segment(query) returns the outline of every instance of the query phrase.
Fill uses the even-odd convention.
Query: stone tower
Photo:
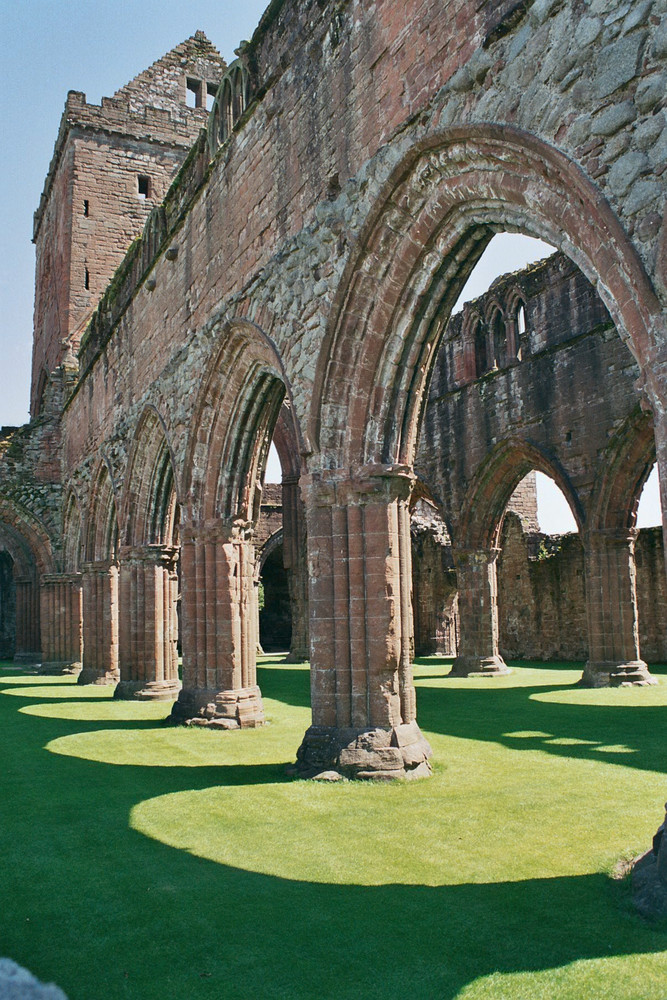
[[[160,204],[198,134],[207,122],[207,105],[214,96],[225,69],[224,59],[200,30],[98,105],[87,103],[84,93],[69,91],[45,185],[34,219],[33,241],[36,245],[36,281],[30,415],[34,418],[40,413],[46,381],[68,350],[77,351],[85,325],[131,243],[141,232],[151,209]]]

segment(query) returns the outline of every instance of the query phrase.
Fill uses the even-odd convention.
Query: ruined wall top
[[[205,127],[208,117],[206,95],[215,93],[226,68],[225,61],[203,32],[197,31],[193,36],[174,48],[110,97],[103,97],[100,105],[89,104],[84,93],[73,90],[69,91],[39,206],[34,215],[33,242],[37,239],[60,160],[69,134],[74,131],[92,131],[188,149],[194,142],[201,128]],[[187,90],[191,92],[197,105],[191,108],[187,102]]]

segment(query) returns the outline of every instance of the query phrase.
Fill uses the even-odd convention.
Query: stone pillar
[[[83,618],[83,667],[78,679],[78,684],[116,684],[120,678],[118,664],[118,566],[116,561],[106,561],[85,563],[82,569]]]
[[[300,492],[299,478],[282,478],[283,528],[283,562],[288,575],[288,579],[292,624],[292,634],[290,651],[286,662],[301,662],[310,658],[308,618],[308,584],[305,512]]]
[[[594,687],[626,685],[644,685],[657,683],[640,657],[638,634],[638,624],[634,549],[637,531],[590,530],[585,537],[586,597],[588,625],[589,655],[581,681],[582,685]]]
[[[383,467],[372,471],[362,480],[327,480],[308,476],[302,484],[307,513],[310,590],[311,687],[313,724],[307,731],[297,755],[296,772],[307,778],[328,769],[355,778],[390,778],[429,775],[431,750],[418,728],[411,662],[412,650],[410,536],[408,501],[413,479],[406,471]]]
[[[177,613],[178,579],[177,572],[178,548],[161,545],[148,545],[122,550],[119,574],[119,659],[120,681],[114,693],[115,698],[154,700],[174,700],[177,696],[181,686],[178,676],[178,620]]]
[[[183,686],[170,718],[173,723],[204,725],[222,729],[253,728],[264,723],[261,693],[256,681],[257,620],[254,587],[255,550],[252,541],[252,525],[244,522],[231,525],[216,521],[211,523],[182,524],[181,529],[181,549]]]
[[[453,549],[453,556],[456,569],[459,600],[460,633],[459,642],[459,654],[453,662],[451,674],[455,676],[496,676],[508,674],[508,669],[498,650],[497,558],[499,550],[494,548],[477,550],[467,549]]]
[[[14,662],[36,664],[41,661],[40,640],[40,603],[38,582],[35,576],[15,577],[16,593],[16,638]]]
[[[44,574],[41,579],[40,608],[42,658],[39,672],[43,674],[79,674],[82,668],[82,580],[79,572],[68,574]]]

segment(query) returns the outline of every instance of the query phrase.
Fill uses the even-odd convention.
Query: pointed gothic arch
[[[320,450],[336,457],[341,466],[411,464],[432,361],[452,307],[469,274],[495,232],[514,231],[538,237],[563,250],[597,287],[621,335],[644,370],[664,321],[658,301],[638,255],[608,203],[579,167],[562,153],[528,133],[505,126],[478,125],[452,129],[415,146],[388,179],[348,264],[332,308],[329,331],[317,369],[311,425],[312,439]]]
[[[142,413],[135,432],[124,488],[122,503],[123,545],[174,545],[178,522],[178,496],[172,452],[168,441],[164,423],[156,409],[149,405]]]

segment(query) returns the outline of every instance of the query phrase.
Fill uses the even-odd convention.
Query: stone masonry
[[[495,394],[502,414],[529,403],[538,359],[568,353],[545,345],[525,364],[521,342],[494,317],[479,351],[458,349],[445,335],[449,314],[467,277],[493,234],[507,229],[542,237],[562,253],[564,285],[576,287],[575,265],[597,292],[606,313],[585,373],[570,381],[604,410],[607,388],[632,377],[633,412],[612,408],[613,444],[596,454],[595,476],[585,462],[566,469],[581,499],[575,508],[586,537],[590,683],[644,682],[648,673],[637,652],[633,512],[641,477],[656,456],[667,511],[667,230],[665,215],[667,5],[664,0],[520,0],[405,0],[274,0],[236,63],[225,69],[201,35],[158,63],[128,92],[95,111],[71,95],[37,221],[38,263],[31,426],[15,433],[17,457],[0,474],[3,545],[19,565],[16,621],[32,623],[28,642],[43,641],[35,624],[43,575],[82,574],[83,680],[120,681],[123,691],[149,697],[163,681],[174,696],[165,638],[174,622],[172,573],[180,579],[183,668],[174,721],[230,728],[261,725],[264,713],[256,677],[257,626],[254,543],[264,465],[274,431],[289,455],[290,510],[305,512],[305,528],[293,527],[289,559],[307,550],[312,722],[297,753],[300,775],[335,769],[348,776],[385,778],[428,775],[430,750],[419,729],[411,665],[414,642],[411,593],[410,511],[420,428],[439,345],[444,336],[466,415],[460,443],[465,449],[482,412],[475,398]],[[461,623],[460,670],[502,671],[495,612],[498,511],[527,470],[550,468],[582,430],[562,417],[536,443],[497,419],[495,432],[456,464],[463,476],[450,500]],[[107,214],[115,245],[101,267],[89,255],[101,237],[98,213]],[[118,622],[149,623],[127,648],[118,649]],[[221,77],[209,119],[202,110],[213,63]],[[117,196],[105,198],[102,172],[118,161]],[[124,126],[100,138],[92,123],[119,115]],[[188,80],[197,79],[200,107],[187,111]],[[79,142],[87,143],[80,177],[73,187]]]

